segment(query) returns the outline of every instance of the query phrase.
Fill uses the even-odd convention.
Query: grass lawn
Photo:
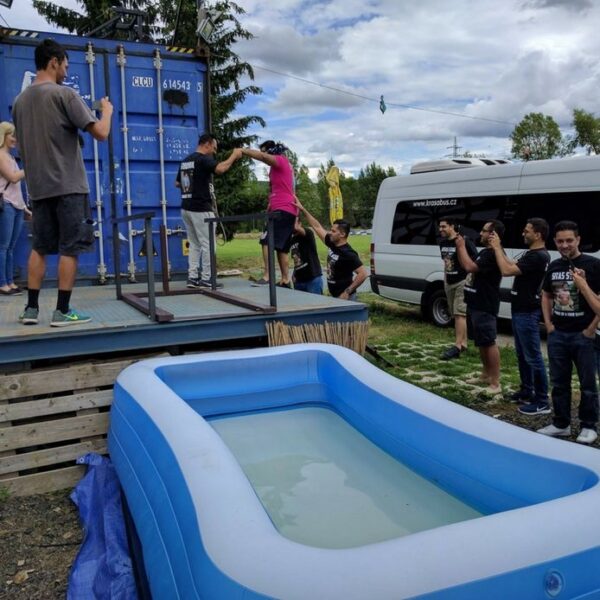
[[[239,269],[254,275],[262,270],[262,256],[259,241],[259,233],[251,234],[238,234],[233,241],[221,245],[217,244],[217,270]],[[371,236],[350,236],[350,244],[360,255],[363,264],[369,265]],[[322,264],[326,263],[327,248],[321,241],[317,239],[317,250]]]

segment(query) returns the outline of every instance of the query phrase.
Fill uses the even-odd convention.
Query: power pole
[[[458,151],[463,148],[462,147],[457,145],[457,138],[458,137],[454,136],[454,142],[452,146],[447,147],[447,149],[452,149],[452,153],[451,156],[452,158],[456,158],[459,156]]]

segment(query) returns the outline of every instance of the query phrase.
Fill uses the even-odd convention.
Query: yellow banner
[[[329,191],[328,189],[330,204],[330,219],[331,225],[337,219],[343,219],[343,201],[341,191],[339,184],[339,178],[340,172],[337,166],[333,165],[326,174],[326,181],[329,186]]]

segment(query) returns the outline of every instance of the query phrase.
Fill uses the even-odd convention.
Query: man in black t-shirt
[[[189,243],[187,288],[210,287],[211,260],[209,242],[210,227],[214,228],[214,224],[205,223],[205,219],[215,217],[213,208],[216,204],[213,182],[213,174],[221,175],[230,169],[234,162],[242,156],[241,149],[234,149],[227,160],[218,163],[214,156],[217,150],[217,141],[213,134],[206,134],[200,135],[196,150],[182,161],[176,179],[175,186],[181,189],[182,205],[181,213],[186,229]],[[216,287],[223,287],[220,283]]]
[[[460,264],[456,251],[456,238],[458,234],[458,222],[456,218],[447,216],[440,218],[438,228],[441,239],[439,245],[444,271],[444,285],[449,311],[454,316],[455,344],[446,350],[442,355],[442,360],[450,360],[459,357],[461,353],[467,349],[467,339],[466,304],[464,298],[464,286],[467,273]],[[465,238],[465,243],[468,255],[474,260],[477,255],[476,246],[470,238]]]
[[[465,296],[467,307],[467,316],[471,326],[475,346],[479,348],[482,365],[482,371],[481,376],[472,382],[487,384],[483,394],[493,396],[502,392],[499,380],[500,374],[500,354],[496,343],[497,331],[497,317],[500,301],[500,284],[502,277],[496,261],[494,252],[489,245],[490,235],[495,232],[502,236],[505,228],[503,222],[496,220],[490,220],[483,227],[480,233],[483,249],[474,261],[468,254],[465,240],[460,234],[456,239],[456,246],[460,264],[469,274],[465,283]]]
[[[580,432],[576,440],[581,443],[590,444],[597,440],[598,402],[598,393],[595,376],[594,343],[594,333],[599,320],[574,281],[572,273],[576,270],[584,274],[589,287],[596,295],[600,290],[600,260],[592,256],[583,254],[579,250],[580,238],[577,224],[570,221],[561,221],[555,227],[554,241],[561,258],[550,262],[543,284],[542,309],[548,337],[548,351],[554,415],[552,424],[538,430],[541,434],[565,437],[571,435],[571,381],[573,365],[575,365],[579,379],[581,396],[579,406]]]
[[[323,288],[322,271],[316,247],[315,237],[312,230],[304,228],[298,216],[294,226],[294,233],[292,236],[290,250],[294,267],[292,281],[293,279],[294,289],[317,294],[323,294]]]
[[[498,265],[503,276],[514,276],[511,297],[512,326],[521,382],[520,388],[511,398],[524,406],[519,407],[519,412],[528,415],[547,414],[551,412],[548,400],[548,380],[544,360],[542,355],[539,328],[541,320],[541,285],[551,257],[545,247],[545,241],[549,232],[549,225],[544,219],[533,218],[528,220],[523,231],[523,239],[529,249],[514,261],[510,260],[502,249],[500,237],[494,233],[490,237],[490,244],[494,251]]]
[[[347,300],[355,300],[358,287],[365,281],[368,275],[357,253],[352,249],[347,240],[350,230],[350,226],[346,221],[339,219],[334,222],[329,232],[325,230],[315,217],[310,214],[302,205],[298,199],[296,199],[297,206],[306,216],[309,223],[315,232],[329,249],[327,260],[327,277],[328,289],[331,296]]]

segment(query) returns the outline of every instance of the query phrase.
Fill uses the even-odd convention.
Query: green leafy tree
[[[48,22],[66,29],[71,33],[75,32],[83,36],[113,18],[116,14],[110,9],[114,7],[131,9],[143,11],[145,15],[143,30],[146,37],[150,39],[160,33],[159,27],[153,24],[157,22],[158,8],[155,2],[147,0],[77,0],[80,10],[69,9],[52,2],[44,0],[33,0],[33,6]],[[127,39],[128,34],[124,31],[116,31],[111,34],[112,39]]]
[[[512,142],[511,152],[514,157],[524,160],[538,160],[547,159],[559,156],[565,156],[572,151],[568,140],[562,136],[559,126],[552,117],[541,113],[528,113],[508,137]]]
[[[592,113],[587,112],[581,109],[574,109],[573,114],[573,124],[576,134],[573,141],[575,145],[585,147],[587,154],[600,154],[600,119],[595,117]]]
[[[357,181],[359,192],[359,199],[358,204],[355,208],[355,217],[358,225],[365,227],[369,227],[372,223],[374,209],[378,191],[382,181],[387,177],[396,175],[395,171],[391,166],[386,170],[379,165],[373,162],[360,171]]]
[[[344,206],[344,218],[353,226],[357,225],[356,209],[360,204],[360,191],[357,179],[351,176],[347,176],[341,171],[340,178],[340,185]]]

